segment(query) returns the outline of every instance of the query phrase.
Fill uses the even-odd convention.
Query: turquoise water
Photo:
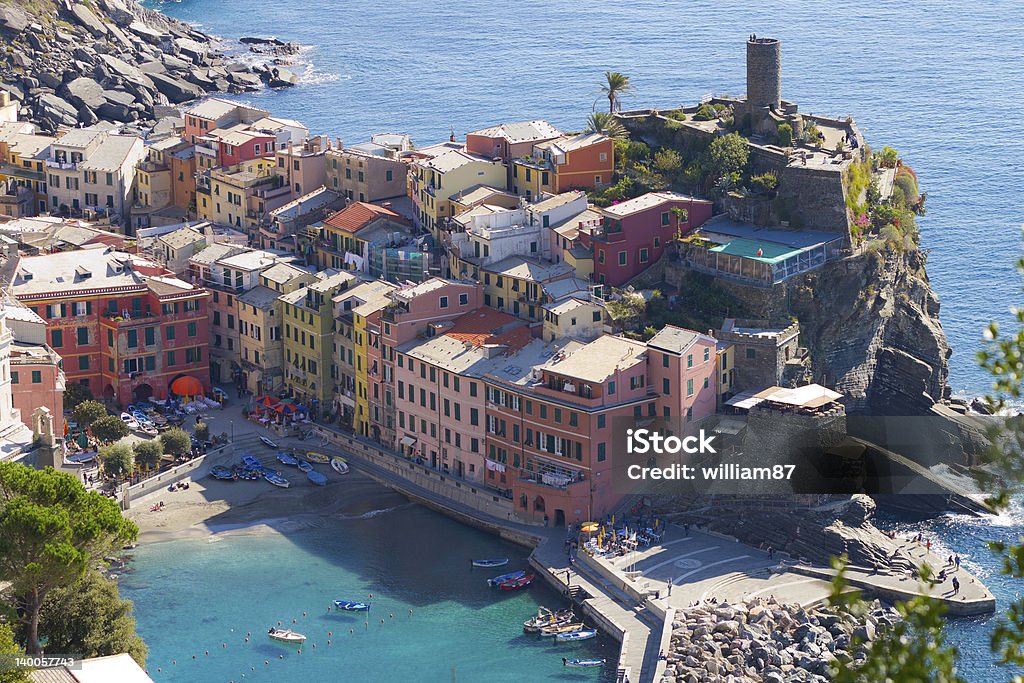
[[[545,118],[565,129],[579,128],[594,105],[602,107],[597,85],[605,69],[629,73],[638,91],[624,107],[669,106],[694,102],[706,93],[744,93],[744,40],[751,31],[783,40],[783,94],[806,112],[854,116],[873,147],[895,146],[918,172],[929,212],[920,222],[930,278],[942,301],[941,321],[953,348],[950,383],[955,392],[976,395],[986,392],[989,381],[972,360],[987,321],[1009,322],[1008,306],[1019,302],[1020,281],[1012,264],[1019,255],[1024,206],[1018,200],[1024,181],[1018,129],[1024,117],[1024,53],[1019,49],[1024,5],[1017,0],[995,0],[980,6],[931,0],[866,0],[838,5],[807,0],[744,2],[737,0],[593,0],[584,4],[530,0],[514,3],[333,0],[186,0],[151,4],[224,37],[270,34],[305,45],[313,76],[295,89],[247,95],[241,98],[305,122],[314,131],[356,143],[379,131],[408,131],[420,146],[500,121]],[[990,583],[1002,609],[1020,593],[1019,583],[998,577],[998,562],[980,544],[989,537],[1016,538],[1024,529],[1018,516],[995,521],[943,518],[925,525],[953,548],[969,555],[974,569]],[[1007,680],[1005,673],[991,669],[987,646],[992,620],[953,621],[950,632],[965,655],[965,676],[973,683]],[[460,537],[474,532],[452,529]]]
[[[555,607],[563,602],[553,590],[538,584],[523,592],[504,594],[488,588],[484,579],[502,571],[470,569],[470,557],[511,557],[510,570],[525,566],[526,550],[465,527],[421,507],[408,505],[369,518],[328,522],[324,527],[287,535],[230,535],[200,540],[178,540],[142,546],[133,552],[132,571],[120,578],[121,596],[135,601],[139,631],[151,649],[146,668],[157,683],[240,681],[310,682],[327,680],[376,682],[403,681],[450,683],[454,681],[614,681],[614,665],[603,671],[565,669],[561,657],[604,657],[615,663],[619,644],[602,634],[597,640],[565,645],[522,632],[522,621],[535,613],[539,604]],[[309,637],[302,650],[269,640],[265,631],[279,622]],[[367,626],[362,615],[326,611],[333,599],[367,601],[373,595]]]

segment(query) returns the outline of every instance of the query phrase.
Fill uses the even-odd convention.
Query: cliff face
[[[21,104],[21,118],[35,122],[48,133],[60,126],[89,125],[101,119],[129,123],[150,123],[161,117],[160,105],[177,104],[218,92],[238,92],[260,89],[265,82],[273,86],[291,85],[296,77],[285,69],[268,65],[254,66],[225,62],[210,37],[181,22],[144,8],[132,0],[0,0],[0,33],[5,49],[0,55],[0,86]]]

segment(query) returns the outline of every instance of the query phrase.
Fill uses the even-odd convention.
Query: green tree
[[[699,107],[697,111],[693,116],[693,121],[708,121],[717,118],[718,113],[714,107],[709,104],[704,104]]]
[[[628,138],[628,133],[623,125],[611,114],[603,112],[595,112],[588,116],[587,123],[586,132],[600,133],[614,140],[624,140]]]
[[[108,414],[106,409],[103,404],[93,400],[87,400],[78,404],[74,409],[72,414],[75,421],[84,429],[88,429],[95,421]]]
[[[133,448],[135,460],[142,464],[152,467],[158,464],[163,451],[163,444],[157,439],[143,440],[134,444]]]
[[[196,422],[195,425],[194,430],[196,438],[203,441],[209,440],[210,432],[208,424],[204,422]]]
[[[605,71],[605,82],[600,89],[605,95],[609,101],[609,113],[613,112],[617,109],[621,109],[621,97],[634,92],[636,88],[630,82],[630,77],[619,72]]]
[[[16,643],[12,629],[5,623],[0,623],[0,656],[20,655],[25,651]],[[17,670],[4,669],[0,669],[0,683],[28,683],[30,680],[25,672]]]
[[[94,437],[102,442],[109,443],[113,442],[125,437],[129,434],[129,428],[119,417],[112,415],[106,415],[96,420],[92,425],[90,430]]]
[[[791,147],[793,140],[793,131],[792,126],[788,123],[782,122],[777,127],[777,144],[781,147]]]
[[[188,452],[191,448],[191,439],[187,432],[179,428],[172,428],[163,433],[159,438],[163,448],[163,452],[176,457]]]
[[[47,638],[47,650],[54,652],[73,652],[89,657],[107,656],[127,652],[143,667],[148,652],[145,643],[136,633],[132,602],[120,598],[116,583],[92,569],[76,584],[57,588],[48,595],[40,612],[40,633]]]
[[[673,176],[681,171],[683,164],[683,160],[681,155],[674,149],[665,148],[657,152],[654,156],[653,161],[653,165],[656,170],[669,176]]]
[[[741,174],[746,167],[749,157],[749,147],[746,139],[737,133],[731,133],[715,139],[707,149],[705,165],[710,177],[714,181],[732,174]]]
[[[9,582],[14,604],[21,612],[27,652],[31,654],[39,654],[39,612],[51,590],[74,584],[83,576],[93,557],[101,557],[112,548],[134,541],[138,532],[136,525],[123,517],[117,503],[96,492],[88,492],[76,477],[50,469],[36,470],[21,464],[0,462],[0,575]]]
[[[896,166],[898,159],[898,151],[888,146],[884,146],[881,152],[877,153],[877,158],[880,165],[889,168],[893,168]]]
[[[112,476],[122,476],[128,474],[132,469],[134,462],[134,452],[132,447],[125,443],[114,443],[101,448],[99,452],[99,457],[103,467],[104,472]]]
[[[76,382],[67,383],[63,396],[64,409],[73,409],[85,401],[92,401],[94,397],[88,385]]]

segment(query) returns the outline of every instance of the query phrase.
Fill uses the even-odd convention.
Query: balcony
[[[78,167],[78,162],[71,162],[52,160],[47,159],[46,164],[47,168],[51,168],[59,170],[76,171]]]
[[[101,315],[105,322],[112,323],[119,327],[128,327],[148,323],[152,323],[157,316],[153,313],[148,311],[130,310],[126,310],[118,312],[104,311]]]

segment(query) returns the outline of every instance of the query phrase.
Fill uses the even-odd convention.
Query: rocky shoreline
[[[6,48],[0,59],[0,86],[21,104],[20,118],[36,123],[44,132],[52,132],[61,126],[90,125],[101,120],[149,126],[170,112],[169,108],[210,94],[252,92],[266,87],[286,87],[298,83],[298,76],[288,68],[299,47],[276,39],[250,38],[243,42],[255,59],[235,60],[225,54],[224,43],[188,25],[145,8],[132,0],[97,0],[92,4],[69,0],[38,0],[29,4],[0,0],[0,31]]]
[[[859,620],[850,613],[827,607],[803,608],[798,605],[782,605],[771,597],[751,599],[741,604],[700,605],[677,613],[673,626],[670,650],[666,653],[667,667],[660,683],[786,683],[790,682],[823,683],[831,679],[830,668],[834,662],[855,665],[866,656],[861,645],[874,639],[878,631],[883,631],[897,622],[899,617],[895,610],[874,602],[863,619]]]

